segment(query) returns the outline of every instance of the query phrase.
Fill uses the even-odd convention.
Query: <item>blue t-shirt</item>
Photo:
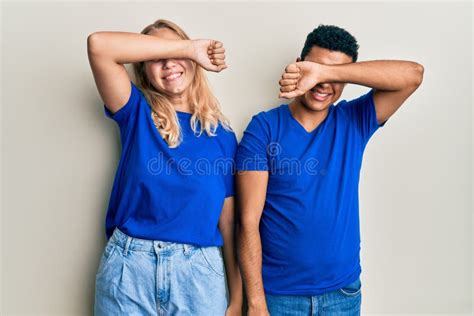
[[[156,128],[151,116],[152,110],[143,93],[131,81],[131,94],[127,103],[120,110],[113,114],[104,106],[105,114],[119,125],[122,148],[120,159],[114,181],[106,217],[106,234],[109,239],[115,227],[133,237],[193,244],[201,246],[221,246],[223,242],[218,226],[218,222],[225,198],[234,195],[234,157],[237,146],[235,132],[225,130],[219,123],[215,136],[208,136],[204,131],[199,137],[195,135],[190,125],[191,113],[177,112],[178,119],[182,130],[183,141],[177,148],[170,148]]]
[[[327,117],[310,133],[293,117],[287,104],[254,115],[245,132],[236,153],[236,170],[269,170],[268,188],[260,225],[262,248],[262,272],[264,288],[267,293],[277,295],[317,295],[340,288],[356,280],[361,272],[359,256],[360,242],[358,203],[358,183],[364,149],[370,137],[381,126],[377,123],[372,90],[352,101],[341,100],[337,105],[330,104]]]

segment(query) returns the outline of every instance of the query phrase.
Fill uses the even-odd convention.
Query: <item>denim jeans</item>
[[[228,304],[228,297],[223,259],[220,247],[200,247],[188,244],[141,239],[131,237],[116,228],[108,241],[103,253],[96,276],[94,315],[224,315]]]
[[[315,296],[297,296],[275,295],[266,294],[266,302],[271,316],[290,315],[296,315],[301,316],[306,315],[317,316],[315,315],[326,316],[356,316],[360,315],[361,299],[361,282],[359,277],[357,280],[342,288]]]

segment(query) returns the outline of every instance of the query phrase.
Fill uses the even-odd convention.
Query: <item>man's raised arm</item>
[[[303,94],[319,83],[331,82],[342,83],[351,83],[366,86],[374,89],[374,101],[378,124],[385,122],[389,117],[393,115],[404,102],[422,83],[424,70],[423,66],[415,62],[410,61],[388,60],[375,60],[343,64],[331,65],[321,64],[308,61],[304,61],[291,64],[286,67],[285,72],[280,81],[280,97],[287,98],[293,98]]]

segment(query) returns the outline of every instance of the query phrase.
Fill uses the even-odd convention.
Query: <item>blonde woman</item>
[[[219,72],[226,68],[224,48],[222,42],[211,40],[191,40],[180,27],[170,21],[159,20],[144,29],[141,34],[124,32],[95,32],[88,36],[88,55],[95,82],[104,104],[105,114],[119,125],[122,149],[106,216],[106,235],[108,240],[96,275],[94,312],[99,315],[240,315],[242,300],[242,285],[234,248],[234,211],[233,160],[237,143],[236,138],[209,87],[203,70]],[[131,81],[124,66],[132,62],[136,84]]]

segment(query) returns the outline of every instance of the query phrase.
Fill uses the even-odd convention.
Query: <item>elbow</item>
[[[99,53],[100,49],[99,48],[100,38],[100,34],[99,32],[96,32],[89,34],[87,38],[87,50],[89,55],[96,55]]]
[[[223,232],[234,231],[236,228],[236,224],[233,218],[229,218],[223,219],[221,218],[219,221],[219,225],[218,225],[222,233]]]
[[[412,76],[411,74],[412,81],[412,85],[415,89],[419,87],[421,84],[423,80],[424,72],[424,66],[420,64],[415,62],[413,63],[412,72]]]
[[[242,234],[259,232],[259,220],[245,218],[241,218],[238,224],[239,230]]]

